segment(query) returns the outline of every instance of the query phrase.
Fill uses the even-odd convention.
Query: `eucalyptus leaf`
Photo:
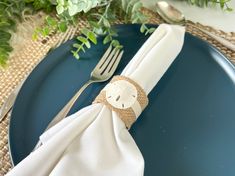
[[[65,21],[61,22],[58,24],[58,27],[61,32],[65,32],[67,29],[67,25]]]
[[[121,44],[119,42],[118,40],[112,40],[111,44],[115,47],[116,47]]]
[[[105,31],[101,28],[95,28],[94,31],[97,35],[104,35],[105,33]]]
[[[10,33],[6,31],[0,30],[0,37],[1,35],[0,39],[2,42],[2,40],[6,41],[10,40],[11,36],[11,34]]]
[[[75,5],[69,5],[68,8],[68,12],[70,16],[74,16],[76,13],[81,12],[77,9],[79,8]]]
[[[57,2],[58,4],[63,6],[64,4],[65,6],[65,1],[63,0],[57,0]]]
[[[89,23],[92,27],[99,28],[100,27],[98,23],[94,21],[89,21]]]
[[[97,40],[95,34],[94,33],[90,31],[90,33],[89,31],[87,36],[89,39],[91,41],[95,44],[97,44]]]
[[[79,54],[75,51],[71,50],[73,51],[71,51],[73,55],[76,59],[78,59],[80,58]]]
[[[57,5],[56,8],[56,10],[58,14],[62,14],[64,11],[65,10],[63,6],[61,5]]]
[[[132,9],[132,13],[133,12],[140,10],[140,9],[143,5],[142,2],[138,2],[134,4]]]
[[[103,18],[103,22],[104,26],[110,28],[111,26],[109,22],[106,18]]]
[[[128,1],[127,0],[123,0],[121,1],[122,7],[122,8],[125,12],[126,11],[128,3]]]
[[[92,8],[93,4],[92,5],[92,0],[87,0],[86,3],[87,1],[86,6],[87,7],[82,10],[86,13]]]
[[[111,36],[108,35],[104,38],[103,43],[103,44],[107,44],[108,43],[112,40]]]
[[[46,19],[47,24],[50,26],[56,26],[57,22],[55,19],[50,16],[47,16]]]
[[[150,28],[149,31],[149,33],[153,33],[156,29],[157,28]]]
[[[92,47],[91,46],[89,41],[85,43],[86,47],[88,48]]]
[[[110,29],[110,35],[114,36],[112,37],[117,37],[118,36],[117,32],[113,29]]]
[[[146,28],[145,24],[142,24],[140,28],[140,32],[143,33],[145,32]]]
[[[42,32],[43,36],[47,36],[48,35],[50,31],[48,27],[46,25],[42,30]]]
[[[83,28],[81,31],[81,33],[85,35],[86,37],[90,31],[91,30],[86,29],[88,28]]]
[[[81,46],[80,48],[85,54],[85,50],[83,46]]]
[[[74,43],[73,46],[75,48],[79,48],[81,45],[77,43]]]
[[[91,47],[90,43],[87,38],[80,36],[78,36],[77,39],[78,40],[85,44],[87,48],[90,48]]]
[[[10,52],[14,49],[8,44],[10,43],[0,43],[0,48],[8,52]]]

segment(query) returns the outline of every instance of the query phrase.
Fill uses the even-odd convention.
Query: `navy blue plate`
[[[186,34],[184,46],[181,52],[172,65],[157,85],[152,91],[149,96],[150,101],[149,105],[139,118],[130,131],[141,151],[145,159],[145,175],[150,176],[154,175],[167,176],[235,176],[235,109],[234,105],[235,99],[235,70],[232,64],[218,51],[207,43],[189,34]],[[90,73],[108,46],[103,46],[99,38],[99,44],[93,47],[84,54],[81,55],[81,59],[78,61],[73,57],[70,51],[75,40],[69,41],[48,54],[44,60],[39,64],[28,78],[22,88],[18,96],[13,109],[9,133],[10,149],[12,156],[13,163],[17,164],[30,153],[37,141],[39,136],[46,127],[49,122],[72,96],[89,78]],[[120,25],[115,27],[119,34],[118,38],[124,46],[125,52],[120,65],[116,73],[120,73],[126,65],[148,37],[139,32],[139,25]],[[81,108],[90,104],[94,98],[106,83],[91,85],[82,95],[70,113],[73,113]]]

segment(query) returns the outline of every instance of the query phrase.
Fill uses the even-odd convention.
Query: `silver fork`
[[[113,49],[111,45],[106,51],[96,66],[91,73],[90,78],[87,83],[84,84],[80,89],[60,111],[53,119],[48,125],[45,131],[47,130],[59,122],[66,117],[66,116],[76,101],[81,94],[90,84],[98,82],[104,82],[108,80],[114,73],[120,61],[124,51],[114,48]],[[42,143],[39,140],[34,149],[35,150],[39,147],[40,147]]]

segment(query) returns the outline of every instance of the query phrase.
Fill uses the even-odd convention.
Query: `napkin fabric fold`
[[[135,176],[142,176],[144,173],[144,159],[134,140],[129,133],[124,124],[117,114],[101,103],[97,103],[84,108],[72,115],[68,117],[41,135],[40,139],[44,144],[28,156],[10,171],[7,176],[86,176],[118,176],[122,175]],[[185,31],[184,27],[161,24],[139,50],[123,71],[121,75],[128,77],[140,85],[145,91],[147,95],[161,78],[179,53],[183,45]]]

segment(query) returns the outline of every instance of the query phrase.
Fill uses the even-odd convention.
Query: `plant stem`
[[[106,2],[106,7],[104,13],[102,15],[98,15],[100,16],[100,18],[98,22],[99,26],[100,25],[103,19],[103,18],[107,17],[108,10],[112,1],[113,0],[109,0],[111,1]],[[81,43],[79,48],[76,48],[78,49],[74,52],[78,53],[82,48],[84,48],[85,43]],[[93,28],[92,30],[93,34],[95,32],[95,28]],[[108,33],[110,36],[110,32],[108,29]],[[88,39],[88,37],[86,36],[87,41]]]

